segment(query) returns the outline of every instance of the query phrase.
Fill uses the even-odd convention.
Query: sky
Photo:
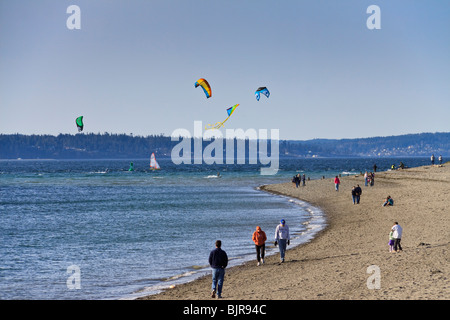
[[[121,133],[145,136],[155,134],[171,135],[176,129],[185,129],[193,133],[195,121],[202,121],[203,126],[225,120],[227,116],[226,109],[236,104],[240,104],[222,130],[227,129],[278,129],[280,139],[297,140],[358,138],[428,132],[450,132],[450,1],[378,0],[307,0],[163,0],[0,0],[0,134],[76,134],[75,117],[84,116],[84,133]],[[212,97],[207,99],[201,88],[193,87],[198,78],[206,78],[212,88]],[[266,86],[272,95],[255,100],[254,92],[260,86]],[[80,9],[79,16],[67,10],[72,4]],[[378,5],[379,15],[367,10],[370,5]],[[378,22],[380,29],[367,28],[371,25]],[[79,21],[79,29],[67,27],[71,26]]]

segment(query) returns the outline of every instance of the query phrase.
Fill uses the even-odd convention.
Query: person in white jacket
[[[286,224],[284,219],[281,219],[280,224],[276,227],[275,236],[275,246],[279,246],[280,255],[281,263],[283,263],[285,259],[285,254],[286,248],[290,243],[289,227]]]
[[[391,229],[393,231],[394,245],[394,251],[397,252],[402,251],[402,248],[400,243],[401,241],[403,228],[397,223],[396,221]]]

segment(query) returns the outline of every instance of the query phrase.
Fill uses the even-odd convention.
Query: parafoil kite
[[[255,91],[255,95],[258,102],[260,99],[260,95],[261,93],[265,95],[268,99],[270,95],[270,93],[266,87],[260,87]]]
[[[227,109],[227,112],[228,116],[224,121],[220,122],[218,122],[214,125],[207,125],[210,127],[205,126],[205,130],[214,129],[218,129],[223,126],[224,126],[224,124],[230,117],[235,110],[239,105],[240,104],[237,104]]]
[[[205,79],[201,78],[195,82],[195,88],[198,88],[196,87],[201,86],[207,98],[209,98],[212,96],[212,92],[211,88],[209,84]]]
[[[78,132],[81,132],[82,131],[84,126],[83,123],[83,116],[79,116],[81,117],[76,118],[76,123],[78,130]]]

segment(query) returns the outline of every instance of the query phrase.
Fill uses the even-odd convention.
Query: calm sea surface
[[[259,191],[258,186],[272,183],[289,182],[294,174],[301,173],[312,179],[329,178],[339,174],[358,174],[371,169],[376,162],[379,171],[387,170],[394,162],[397,166],[401,161],[411,167],[429,164],[428,158],[374,159],[349,158],[345,159],[280,159],[280,172],[273,176],[261,176],[259,165],[175,165],[169,160],[159,159],[162,171],[149,171],[149,160],[133,160],[135,171],[128,171],[130,161],[122,160],[28,160],[0,161],[0,299],[128,299],[157,292],[162,288],[182,282],[190,281],[209,272],[208,257],[216,239],[221,239],[233,265],[255,259],[254,246],[250,236],[259,224],[269,237],[268,254],[276,252],[271,245],[275,228],[281,218],[285,219],[295,237],[292,244],[299,244],[309,240],[325,226],[326,220],[322,212],[304,202]]]

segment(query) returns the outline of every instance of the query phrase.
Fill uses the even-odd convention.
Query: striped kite
[[[205,79],[201,78],[195,82],[195,88],[198,88],[196,87],[201,86],[206,96],[206,98],[210,98],[212,96],[212,92],[211,88],[209,84]]]
[[[224,121],[220,122],[218,122],[214,125],[207,125],[210,127],[205,126],[205,130],[214,129],[218,129],[223,126],[224,126],[224,124],[230,117],[235,110],[239,105],[240,104],[237,104],[227,109],[228,116]]]

